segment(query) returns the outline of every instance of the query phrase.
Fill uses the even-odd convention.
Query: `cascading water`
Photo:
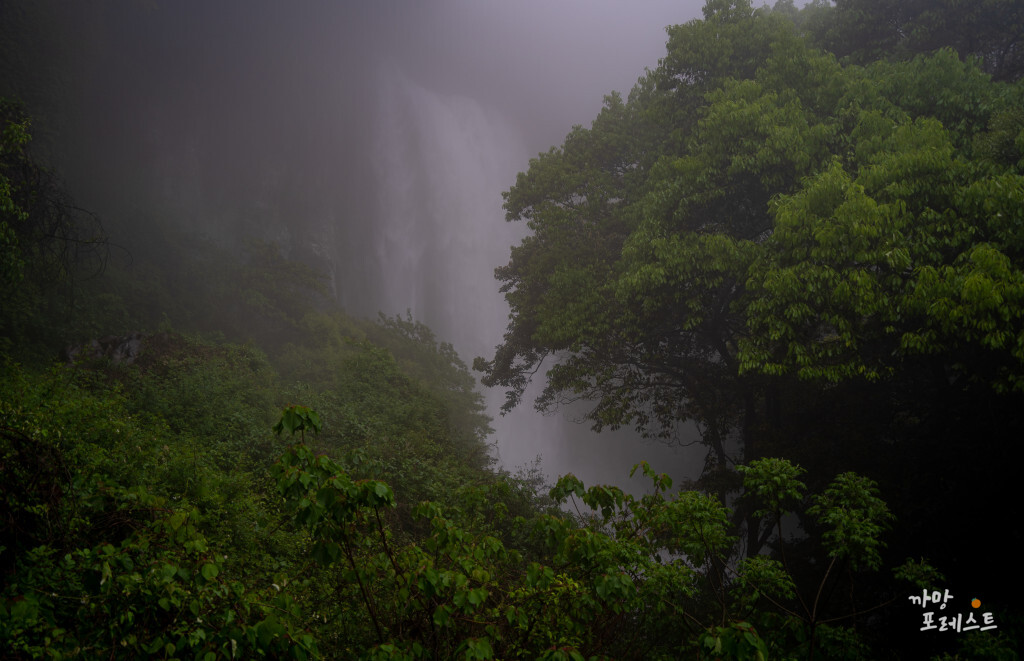
[[[372,231],[372,248],[376,266],[375,299],[379,308],[388,314],[411,312],[415,318],[428,324],[439,337],[451,342],[468,363],[476,355],[490,356],[506,329],[508,310],[493,275],[494,268],[507,262],[509,247],[523,238],[526,225],[504,223],[500,194],[529,163],[524,141],[498,111],[470,98],[431,90],[406,77],[396,66],[380,68],[372,163],[378,194],[378,207]],[[683,458],[678,448],[640,441],[630,432],[593,434],[586,426],[570,423],[568,414],[541,416],[527,404],[534,397],[528,393],[523,405],[505,417],[496,416],[504,394],[497,390],[486,394],[495,426],[498,458],[509,471],[541,457],[542,469],[551,477],[572,471],[587,483],[604,482],[630,486],[626,479],[631,464],[647,459],[658,470],[682,474]],[[700,464],[704,454],[687,456],[691,466]],[[630,488],[645,488],[638,480]]]
[[[493,267],[507,260],[508,245],[519,240],[522,229],[503,222],[500,193],[527,159],[509,124],[471,98],[434,93],[410,80],[394,67],[382,67],[379,79],[379,109],[376,118],[373,164],[378,190],[378,214],[373,231],[373,249],[379,272],[378,307],[389,313],[403,313],[407,309],[456,346],[462,356],[483,355],[493,348],[487,345],[488,338],[499,338],[508,315],[493,277]]]
[[[528,160],[518,135],[498,113],[465,96],[439,94],[415,83],[394,66],[381,67],[378,79],[378,109],[374,131],[373,167],[378,191],[378,214],[375,219],[372,243],[378,276],[375,301],[386,314],[404,314],[406,310],[431,327],[439,337],[451,342],[468,363],[475,355],[488,355],[500,340],[509,314],[493,274],[494,267],[507,261],[509,246],[519,241],[525,228],[503,222],[501,192]],[[553,429],[527,411],[496,419],[498,453],[503,464],[510,468],[530,461],[552,442]],[[502,396],[498,391],[488,393],[489,408],[496,412]]]

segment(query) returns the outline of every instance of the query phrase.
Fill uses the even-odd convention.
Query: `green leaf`
[[[202,565],[201,574],[206,580],[211,581],[216,578],[219,573],[217,565],[210,563]]]

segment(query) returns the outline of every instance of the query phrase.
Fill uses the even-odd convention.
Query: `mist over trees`
[[[493,354],[473,361],[483,383],[506,390],[506,407],[585,405],[595,430],[631,427],[647,437],[672,439],[694,424],[708,453],[699,480],[679,481],[642,461],[620,469],[650,484],[643,496],[565,475],[550,486],[538,472],[508,473],[493,466],[490,419],[473,373],[451,344],[410,315],[363,319],[340,306],[339,278],[362,267],[324,257],[340,240],[354,256],[370,228],[331,229],[345,209],[320,207],[331,170],[373,187],[365,168],[338,153],[294,171],[282,166],[254,201],[227,166],[232,159],[283,162],[319,137],[292,127],[256,146],[207,125],[176,127],[222,161],[197,158],[192,179],[128,178],[109,209],[83,209],[60,181],[64,160],[100,158],[61,143],[60,122],[82,122],[75,109],[61,110],[74,54],[15,33],[19,26],[68,26],[69,15],[96,31],[124,29],[112,3],[55,14],[22,3],[5,8],[4,56],[14,63],[1,88],[25,97],[0,101],[0,495],[0,658],[719,659],[1017,659],[1022,618],[1007,556],[1023,540],[1008,514],[1017,500],[1014,449],[1024,430],[1024,91],[1018,3],[860,0],[754,7],[748,0],[707,0],[702,18],[668,28],[665,56],[626,95],[611,91],[595,119],[529,162],[503,196],[507,219],[529,229],[495,273],[510,308],[508,328]],[[327,39],[293,10],[279,9],[252,22],[282,30]],[[236,104],[262,103],[249,80],[208,109],[235,117]],[[171,60],[150,82],[196,92]],[[170,39],[141,3],[142,26],[136,39]],[[261,214],[288,207],[296,217],[285,237]],[[168,208],[146,210],[137,186],[162,188]],[[948,613],[909,599],[951,592]],[[230,44],[196,38],[219,49],[211,61],[230,68]],[[111,51],[98,59],[126,72],[138,63]],[[210,216],[185,218],[187,199],[205,199]],[[269,105],[317,104],[280,89]],[[108,117],[87,143],[101,143],[108,123],[144,119]],[[203,29],[217,35],[223,15],[211,10]],[[534,379],[544,385],[539,400],[524,401]],[[171,134],[133,147],[159,150]],[[342,50],[357,59],[364,44],[357,39]],[[262,67],[286,66],[270,51]],[[345,122],[365,120],[355,106]]]

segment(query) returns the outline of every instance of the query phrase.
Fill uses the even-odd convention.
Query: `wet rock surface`
[[[108,360],[115,365],[129,365],[135,362],[141,353],[144,343],[144,335],[140,333],[133,333],[128,335],[120,336],[110,335],[95,339],[85,344],[77,346],[70,346],[65,349],[65,357],[68,363],[75,363],[93,360]]]

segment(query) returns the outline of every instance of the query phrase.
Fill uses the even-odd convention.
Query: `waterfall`
[[[403,313],[408,309],[469,358],[492,351],[506,325],[507,311],[493,276],[494,268],[508,260],[508,247],[521,239],[522,228],[504,222],[501,194],[528,160],[520,139],[499,113],[468,97],[436,93],[408,79],[395,66],[381,67],[372,160],[377,187],[378,214],[373,229],[372,248],[380,280],[377,286],[378,307],[387,313]]]
[[[475,355],[491,357],[507,326],[508,309],[492,271],[509,260],[509,247],[520,242],[527,230],[525,223],[505,223],[501,195],[529,163],[524,140],[496,108],[488,107],[473,98],[434,91],[407,77],[395,66],[380,67],[371,161],[377,192],[377,208],[371,232],[375,298],[380,309],[391,316],[410,310],[415,318],[429,325],[439,338],[450,341],[468,364]],[[586,426],[569,422],[579,411],[542,416],[529,406],[542,384],[536,383],[522,405],[505,417],[497,414],[505,395],[499,389],[485,393],[494,422],[497,454],[502,466],[512,471],[540,456],[542,468],[551,478],[572,471],[587,483],[614,483],[639,491],[645,486],[641,480],[630,483],[626,476],[633,463],[646,459],[658,470],[679,475],[683,462],[678,449],[640,440],[631,432],[593,434]],[[690,465],[702,465],[702,450],[699,458],[688,452]]]

